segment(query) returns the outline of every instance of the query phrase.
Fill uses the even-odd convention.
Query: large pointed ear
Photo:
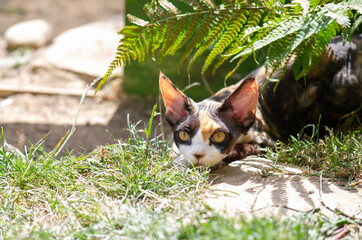
[[[249,78],[242,82],[238,88],[226,99],[220,108],[218,112],[225,113],[227,117],[231,117],[239,123],[245,128],[250,127],[254,123],[255,119],[255,115],[258,102],[258,87],[257,83],[254,78]]]
[[[167,76],[160,72],[159,81],[160,88],[163,99],[166,109],[166,118],[170,124],[172,126],[179,122],[183,118],[187,116],[189,111],[191,110],[192,100],[184,94],[171,82]]]

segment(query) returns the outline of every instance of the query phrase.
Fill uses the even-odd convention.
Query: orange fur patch
[[[215,120],[210,117],[207,110],[202,110],[199,112],[200,130],[204,141],[211,137],[212,134],[217,130],[221,128],[221,125],[216,122]]]

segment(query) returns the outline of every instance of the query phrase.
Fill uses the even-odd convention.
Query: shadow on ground
[[[274,162],[258,157],[252,156],[242,160],[235,162],[230,165],[218,170],[214,171],[215,177],[212,181],[212,187],[213,192],[205,197],[205,202],[222,213],[229,215],[245,213],[254,214],[263,214],[267,213],[278,214],[286,214],[316,210],[320,210],[325,214],[329,216],[335,215],[332,211],[328,210],[327,206],[331,209],[338,209],[352,216],[356,214],[360,217],[362,216],[361,208],[362,188],[348,186],[347,182],[340,180],[322,179],[322,184],[320,184],[320,176],[306,176],[306,169]]]

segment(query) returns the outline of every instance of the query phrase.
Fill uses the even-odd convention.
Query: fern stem
[[[190,16],[197,15],[209,14],[210,13],[216,14],[219,12],[224,12],[236,10],[254,10],[265,9],[270,10],[269,8],[265,7],[244,7],[240,8],[234,7],[233,8],[215,9],[206,10],[191,12],[175,15],[158,20],[149,24],[150,25],[157,24],[177,18],[175,19],[177,19]]]

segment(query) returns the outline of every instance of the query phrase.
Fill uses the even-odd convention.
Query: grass
[[[318,174],[323,173],[324,176],[347,179],[351,181],[355,179],[362,179],[362,131],[360,127],[359,129],[344,132],[340,132],[329,130],[327,135],[321,138],[316,135],[309,137],[301,134],[296,137],[291,137],[288,143],[279,142],[275,150],[267,152],[266,157],[276,161],[285,162],[301,166],[307,167],[311,173],[317,172]]]
[[[165,209],[172,210],[175,202],[185,199],[190,200],[207,189],[207,171],[173,166],[167,154],[167,145],[158,136],[151,138],[148,128],[141,130],[137,129],[135,124],[130,124],[129,129],[131,137],[126,141],[120,141],[115,145],[97,147],[94,152],[87,156],[75,157],[69,154],[59,159],[54,158],[52,152],[46,152],[41,141],[22,152],[11,145],[7,144],[3,134],[0,149],[0,235],[5,239],[12,238],[16,239],[24,234],[32,239],[55,237],[78,237],[84,235],[86,239],[93,234],[107,234],[107,230],[114,231],[126,224],[132,224],[125,222],[118,222],[119,219],[127,221],[134,216],[135,220],[139,213],[145,215]],[[145,217],[154,218],[154,215]],[[140,218],[140,222],[146,219]]]
[[[62,157],[56,158],[54,152],[46,152],[43,147],[44,139],[22,151],[7,143],[2,133],[0,149],[0,239],[279,239],[322,239],[344,233],[346,238],[357,239],[362,235],[359,231],[362,222],[344,215],[331,220],[317,210],[289,217],[258,217],[247,218],[243,216],[225,217],[218,214],[203,203],[199,196],[208,190],[210,173],[205,169],[192,169],[174,165],[168,155],[167,144],[160,135],[151,133],[152,118],[146,127],[140,128],[141,123],[129,124],[130,138],[124,141],[118,140],[114,145],[100,146],[89,155],[76,157],[70,153]],[[292,155],[301,151],[299,163],[303,165],[312,161],[304,161],[314,155],[309,152],[319,151],[330,156],[335,155],[324,153],[332,150],[336,153],[342,148],[351,153],[346,164],[354,169],[354,176],[360,171],[360,167],[353,167],[356,162],[352,159],[353,154],[360,154],[361,132],[357,130],[345,135],[330,133],[329,137],[313,144],[309,139],[301,141],[292,138],[290,145],[281,146],[275,154],[290,160]],[[334,166],[325,164],[323,166],[331,166],[329,172],[336,172],[337,166],[344,166],[345,159],[340,162],[336,156]]]
[[[259,218],[255,217],[251,219],[246,219],[241,216],[230,218],[223,217],[211,211],[204,213],[209,215],[205,218],[202,216],[193,223],[183,227],[178,237],[181,239],[263,239],[283,239],[287,240],[312,239],[323,239],[329,236],[333,236],[346,226],[346,225],[355,226],[355,222],[345,219],[339,219],[333,222],[319,214],[310,212],[305,214],[301,214],[283,219],[279,219],[274,217],[263,217]],[[358,233],[353,233],[349,236],[353,239],[358,239]]]

